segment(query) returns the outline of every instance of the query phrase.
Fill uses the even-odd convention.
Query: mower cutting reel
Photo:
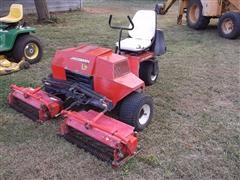
[[[131,157],[134,156],[137,150],[137,146],[138,142],[136,134],[134,131],[134,127],[121,122],[110,117],[92,110],[88,111],[75,112],[67,111],[62,112],[65,118],[63,123],[61,124],[60,133],[65,139],[82,148],[96,156],[100,159],[107,162],[112,164],[113,167],[116,167],[120,165],[125,161]]]
[[[10,90],[10,92],[8,98],[8,103],[11,107],[20,112],[34,121],[43,122],[50,119],[55,117],[59,112],[60,114],[62,107],[61,103],[62,104],[60,99],[51,95],[50,97],[46,92],[42,91],[40,87],[35,89],[31,88],[27,88],[21,87],[15,85],[11,85]]]

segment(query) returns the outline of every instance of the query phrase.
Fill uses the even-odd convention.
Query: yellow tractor
[[[191,28],[198,30],[202,29],[206,29],[209,23],[211,18],[219,18],[218,27],[218,31],[220,36],[225,38],[232,39],[236,39],[240,34],[240,0],[179,0],[179,5],[177,21],[178,24],[182,24],[182,18],[184,13],[186,13],[187,24]],[[172,6],[177,0],[167,0],[163,3],[157,3],[155,9],[158,14],[165,15]]]

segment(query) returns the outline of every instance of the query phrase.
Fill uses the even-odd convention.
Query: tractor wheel
[[[210,21],[210,18],[202,15],[203,8],[202,4],[200,0],[190,0],[188,5],[187,12],[187,23],[189,27],[197,30],[204,29],[206,29]]]
[[[134,126],[136,131],[141,131],[146,127],[147,127],[151,120],[153,115],[153,101],[151,97],[142,93],[133,93],[124,99],[120,106],[119,114],[120,120],[132,126]]]
[[[142,79],[145,83],[146,86],[150,86],[156,83],[159,73],[159,68],[158,63],[157,63],[150,61],[145,61],[147,62],[142,62],[140,65],[139,75],[140,79]]]
[[[22,59],[23,58],[31,64],[37,63],[41,60],[43,52],[41,43],[39,39],[31,35],[27,34],[26,34],[18,37],[16,41],[13,49],[13,53],[12,57],[15,62],[20,62]]]
[[[218,25],[218,31],[220,36],[229,39],[236,39],[240,34],[240,14],[235,12],[228,12],[226,13],[220,17]]]

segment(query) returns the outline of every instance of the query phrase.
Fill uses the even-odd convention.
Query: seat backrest
[[[139,12],[138,10],[132,20],[134,24],[134,29],[130,31],[129,32],[130,37],[140,39],[150,40],[155,36],[156,24],[156,15],[155,11],[149,10],[140,10]]]
[[[10,8],[9,16],[13,18],[21,20],[23,17],[23,6],[20,4],[12,4]]]

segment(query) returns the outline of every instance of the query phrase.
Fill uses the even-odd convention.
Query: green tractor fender
[[[0,53],[3,52],[11,51],[13,49],[16,39],[22,35],[33,33],[35,33],[35,28],[29,27],[20,27],[18,28],[11,29],[7,30],[4,30],[0,29]]]

